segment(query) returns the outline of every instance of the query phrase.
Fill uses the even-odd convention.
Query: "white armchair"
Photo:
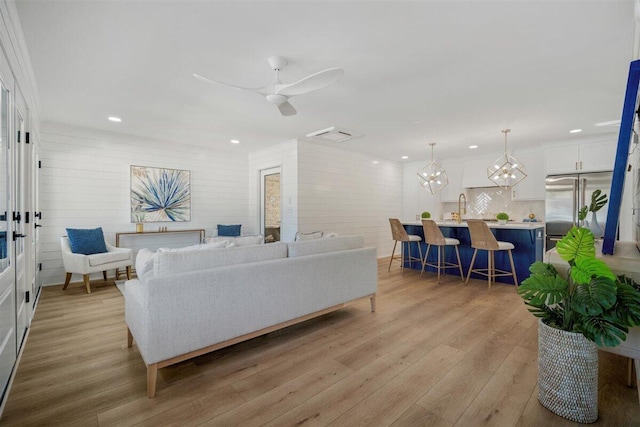
[[[66,275],[65,283],[63,289],[64,291],[69,284],[73,273],[82,274],[87,293],[91,293],[89,277],[91,273],[102,271],[104,280],[107,281],[107,276],[106,271],[110,269],[126,268],[127,279],[131,280],[131,267],[133,264],[133,250],[128,248],[118,248],[111,245],[105,241],[108,252],[89,255],[77,254],[72,252],[69,240],[67,236],[62,236],[61,241],[62,257]]]

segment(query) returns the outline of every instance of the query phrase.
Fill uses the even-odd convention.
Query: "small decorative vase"
[[[560,330],[546,325],[540,318],[539,322],[538,345],[538,362],[539,366],[538,379],[539,392],[538,399],[543,406],[558,415],[575,422],[582,423],[592,423],[598,419],[598,351],[595,343],[586,339],[582,334]]]
[[[498,222],[499,225],[505,225],[507,224],[507,220],[503,220],[499,219]]]
[[[592,214],[591,221],[587,223],[587,227],[591,230],[594,235],[595,238],[601,238],[603,234],[603,230],[601,226],[599,224],[597,220],[596,212],[592,212]]]
[[[141,233],[145,230],[144,229],[143,223],[136,223],[136,233]]]

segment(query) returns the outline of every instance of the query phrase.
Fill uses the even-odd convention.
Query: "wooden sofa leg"
[[[370,297],[371,308],[371,312],[375,312],[376,310],[376,294],[375,294]]]
[[[151,398],[155,397],[158,366],[157,363],[155,363],[147,366],[147,398]]]
[[[103,278],[106,283],[107,279],[107,271],[105,271],[107,270],[103,271]]]
[[[83,275],[84,282],[86,289],[87,293],[89,294],[91,293],[90,282],[89,280],[90,276],[89,274],[84,274],[86,275]]]
[[[66,290],[70,282],[72,275],[72,273],[67,272],[66,275],[65,282],[63,288],[63,290]]]
[[[131,266],[126,266],[126,272],[127,280],[131,280]]]
[[[132,347],[133,343],[133,337],[129,328],[127,326],[127,347],[130,348]]]

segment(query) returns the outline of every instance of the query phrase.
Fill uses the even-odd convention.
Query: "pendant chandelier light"
[[[420,184],[423,188],[433,194],[441,190],[448,184],[448,178],[445,170],[440,166],[434,162],[433,155],[433,150],[436,143],[428,143],[431,147],[431,162],[417,172]]]
[[[527,177],[526,169],[524,165],[515,158],[507,153],[507,135],[510,131],[510,129],[505,129],[501,131],[505,136],[505,143],[504,154],[493,162],[493,164],[487,168],[487,177],[496,185],[508,189],[514,186]]]

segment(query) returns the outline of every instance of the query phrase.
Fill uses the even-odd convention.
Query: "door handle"
[[[35,229],[36,228],[41,227],[43,226],[39,224],[34,224]]]
[[[15,241],[19,238],[23,238],[27,236],[26,235],[17,233],[14,230],[13,235],[13,241]]]

